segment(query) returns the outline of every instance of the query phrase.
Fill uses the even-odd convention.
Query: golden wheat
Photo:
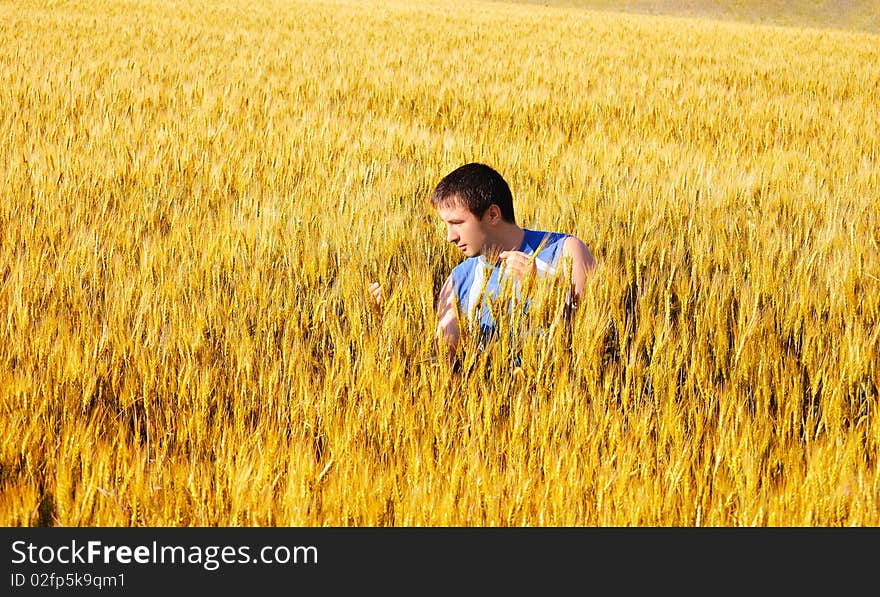
[[[0,290],[0,523],[7,525],[877,525],[880,521],[878,389],[880,385],[880,224],[877,217],[880,92],[878,38],[872,35],[490,3],[300,2],[103,2],[0,2]],[[559,291],[535,310],[548,333],[466,354],[458,377],[433,350],[433,299],[456,257],[426,199],[441,175],[473,159],[490,163],[510,181],[520,225],[575,232],[599,259],[569,331],[557,324]],[[385,313],[375,311],[364,288],[374,278],[385,285]],[[505,366],[516,351],[523,362],[515,375]]]

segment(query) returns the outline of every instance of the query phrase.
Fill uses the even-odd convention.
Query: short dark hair
[[[434,207],[453,203],[457,203],[466,208],[478,218],[481,218],[492,204],[498,205],[503,219],[508,222],[515,223],[512,195],[508,184],[498,172],[489,166],[481,163],[468,163],[457,168],[442,179],[437,185],[431,197],[431,202]]]

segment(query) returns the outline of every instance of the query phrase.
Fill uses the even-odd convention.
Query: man
[[[452,360],[460,343],[463,322],[459,320],[459,312],[480,325],[483,337],[491,337],[495,332],[495,323],[488,302],[497,297],[507,277],[516,282],[517,291],[534,278],[540,278],[554,273],[563,258],[570,258],[570,291],[568,308],[575,308],[582,292],[587,274],[595,265],[595,259],[586,245],[577,237],[567,234],[524,229],[516,223],[511,192],[507,183],[499,173],[485,164],[471,163],[459,167],[447,175],[437,184],[430,201],[446,225],[447,241],[454,243],[467,259],[454,268],[440,290],[437,306],[438,324],[436,335],[448,345]],[[382,286],[374,281],[368,288],[378,305],[382,305]]]

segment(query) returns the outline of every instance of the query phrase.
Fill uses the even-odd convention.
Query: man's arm
[[[449,348],[449,354],[450,362],[454,360],[455,355],[460,339],[460,332],[458,320],[456,299],[451,276],[446,279],[439,293],[436,310],[438,319],[438,325],[435,335],[438,341],[443,340]]]
[[[587,246],[578,238],[570,235],[564,242],[562,251],[562,255],[570,257],[572,261],[571,282],[571,287],[574,295],[570,297],[571,308],[575,308],[579,302],[585,283],[587,275],[596,265],[595,258]]]

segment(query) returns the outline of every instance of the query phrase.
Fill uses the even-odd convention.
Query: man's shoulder
[[[530,245],[534,248],[542,247],[546,247],[560,242],[571,235],[567,233],[553,231],[529,229],[525,229],[525,244]]]
[[[586,245],[580,238],[572,234],[567,234],[563,240],[563,244],[564,248],[569,249]]]
[[[540,255],[541,258],[553,261],[560,255],[563,246],[566,241],[571,235],[566,233],[550,231],[525,229],[526,234],[524,240],[524,251],[530,254]]]

